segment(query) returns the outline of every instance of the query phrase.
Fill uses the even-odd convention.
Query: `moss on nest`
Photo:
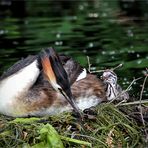
[[[141,129],[145,128],[133,118],[132,118],[127,114],[125,112],[126,110],[128,114],[129,108],[127,107],[117,107],[112,104],[107,103],[99,105],[93,109],[94,115],[88,115],[83,122],[79,121],[72,113],[65,113],[55,116],[46,117],[38,118],[11,118],[1,115],[0,122],[0,147],[8,148],[11,147],[24,147],[41,148],[50,147],[54,148],[71,147],[91,147],[95,148],[107,147],[111,148],[116,147],[136,147],[140,146],[145,147],[146,143],[144,139],[144,134]],[[120,110],[124,110],[124,112]],[[131,107],[130,110],[131,113]]]

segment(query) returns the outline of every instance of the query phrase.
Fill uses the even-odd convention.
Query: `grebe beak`
[[[69,80],[66,72],[63,67],[62,63],[59,57],[56,53],[54,49],[53,48],[49,48],[44,50],[43,50],[40,55],[42,67],[43,67],[43,71],[49,82],[55,90],[61,93],[70,104],[73,108],[75,112],[79,114],[81,117],[81,114],[74,100],[71,92]]]

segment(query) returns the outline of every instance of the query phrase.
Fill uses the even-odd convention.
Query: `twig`
[[[146,100],[144,100],[131,102],[119,104],[119,106],[123,106],[132,105],[144,104],[148,104],[148,99]]]
[[[116,70],[118,68],[122,67],[123,65],[124,64],[120,64],[115,67],[110,69],[106,69],[109,70],[113,71]],[[107,70],[98,70],[94,71],[90,71],[90,73],[96,73],[105,72]]]
[[[148,134],[145,128],[146,127],[145,122],[143,116],[142,109],[142,105],[141,105],[143,93],[145,85],[148,75],[147,73],[146,75],[143,82],[141,91],[140,96],[140,106],[139,104],[140,110],[140,114],[143,126],[144,126],[144,130],[146,137],[146,141],[148,141]],[[146,70],[148,71],[147,68]]]
[[[87,56],[88,68],[88,70],[91,74],[91,65],[89,56]]]
[[[123,93],[124,93],[130,90],[130,87],[137,81],[143,78],[141,77],[137,78],[136,79],[134,78],[132,82],[130,84],[124,91]]]
[[[91,65],[89,56],[87,56],[88,68],[89,73],[92,73],[90,74],[96,73],[105,72],[106,70],[101,70],[91,71],[91,69],[92,63]],[[114,70],[123,66],[123,64],[120,64],[115,67],[107,70],[109,70],[114,71]]]
[[[120,64],[113,68],[110,69],[113,71],[114,71],[114,70],[123,66],[122,62],[121,64]]]
[[[112,100],[109,102],[111,103],[123,94],[129,91],[131,86],[135,83],[133,82],[135,82],[141,79],[142,77],[137,78],[135,80],[135,77],[128,87],[124,90]],[[117,106],[118,106],[124,102],[126,100],[123,100],[116,105]]]
[[[91,65],[89,56],[87,56],[88,68],[89,73],[98,73],[106,71],[104,70],[91,71],[91,69],[92,63]]]
[[[105,72],[107,70],[98,70],[94,71],[90,71],[91,74],[96,73]]]
[[[114,147],[113,140],[114,133],[113,133],[115,129],[115,125],[109,132],[107,138],[106,137],[106,142],[109,147],[109,148],[113,148]]]
[[[145,122],[143,117],[142,108],[142,104],[147,103],[148,103],[148,100],[142,100],[143,93],[145,85],[148,75],[147,73],[146,75],[143,82],[142,87],[140,94],[140,98],[139,101],[131,102],[127,103],[123,103],[123,100],[116,105],[117,106],[128,105],[132,105],[139,104],[140,108],[140,114],[143,126],[144,126],[144,130],[146,137],[146,141],[148,141],[148,134],[145,128],[146,128]],[[121,95],[130,89],[130,88],[134,82],[142,78],[140,77],[141,78],[134,79],[125,91],[124,91],[119,95]],[[115,100],[118,96],[114,99],[112,100]],[[148,71],[147,68],[146,70]]]

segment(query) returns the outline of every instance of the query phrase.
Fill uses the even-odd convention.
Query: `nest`
[[[34,118],[36,117],[28,118],[12,118],[1,115],[0,122],[0,147],[3,148],[16,147],[39,148],[52,147],[50,148],[74,147],[78,148],[79,147],[85,148],[86,147],[100,148],[105,147],[113,148],[114,147],[146,147],[147,143],[146,134],[148,125],[146,121],[143,125],[140,116],[136,114],[135,107],[123,106],[116,106],[110,103],[103,103],[85,112],[86,117],[85,117],[84,121],[79,121],[77,117],[71,113],[63,113],[59,115],[40,118]]]

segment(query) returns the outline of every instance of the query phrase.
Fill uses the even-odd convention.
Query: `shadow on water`
[[[148,63],[148,49],[147,45],[148,41],[148,23],[147,19],[148,13],[146,8],[148,4],[146,0],[140,1],[126,1],[120,0],[110,1],[108,0],[78,1],[27,1],[23,0],[22,2],[18,1],[2,0],[0,2],[0,16],[1,14],[0,23],[0,74],[15,62],[23,57],[25,57],[30,54],[37,54],[43,47],[54,46],[60,53],[64,53],[73,57],[80,63],[86,67],[88,66],[86,56],[90,56],[91,63],[93,69],[103,69],[113,67],[121,63],[124,66],[116,71],[119,77],[119,81],[125,89],[129,85],[133,78],[142,77],[144,78],[144,73]],[[138,99],[141,89],[143,79],[134,84],[131,90],[131,96],[136,96]],[[145,87],[144,95],[143,98],[147,98],[148,94],[148,87]]]

